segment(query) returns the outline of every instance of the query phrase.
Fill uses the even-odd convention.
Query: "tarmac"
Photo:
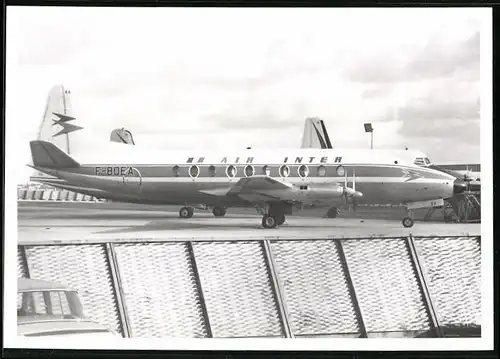
[[[274,229],[263,229],[261,223],[261,216],[253,209],[229,209],[225,217],[214,217],[210,211],[196,210],[192,219],[180,219],[178,213],[179,207],[169,206],[146,206],[118,203],[61,202],[44,201],[19,201],[18,206],[18,243],[23,244],[121,242],[152,240],[173,241],[277,239],[305,239],[354,238],[420,236],[477,236],[481,234],[481,223],[446,223],[438,221],[415,221],[413,228],[404,228],[401,223],[404,213],[399,209],[374,208],[361,210],[354,213],[343,213],[337,218],[321,218],[324,210],[303,211],[298,214],[288,216],[284,225]]]

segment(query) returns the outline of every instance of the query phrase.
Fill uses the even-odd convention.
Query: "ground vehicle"
[[[34,279],[22,278],[18,278],[17,319],[18,335],[31,337],[50,336],[62,336],[66,339],[68,336],[89,337],[116,337],[118,334],[84,316],[83,308],[76,290],[58,283]]]

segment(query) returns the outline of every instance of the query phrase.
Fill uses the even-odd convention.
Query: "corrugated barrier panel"
[[[437,314],[440,325],[481,325],[481,255],[480,238],[460,237],[456,238],[415,238],[415,244],[419,255],[420,261],[425,273],[427,282]]]
[[[118,315],[115,295],[105,249],[103,245],[65,245],[61,246],[26,246],[26,255],[31,278],[64,283],[78,290],[86,313],[89,317],[118,332],[123,333]]]
[[[22,254],[24,249],[19,247],[18,246],[17,253],[17,274],[18,278],[21,277],[27,277],[28,275],[25,265],[25,262]]]
[[[322,240],[310,241],[278,241],[272,242],[272,250],[277,268],[277,272],[285,292],[285,305],[287,306],[293,332],[295,336],[318,335],[346,333],[360,333],[353,305],[335,243],[332,239],[328,241]]]
[[[49,200],[51,199],[52,191],[48,190],[44,190],[46,191],[43,191],[42,198],[44,200]]]
[[[237,337],[284,336],[273,291],[262,244],[258,242],[208,242],[193,244],[196,261],[198,268],[212,332],[214,337]]]
[[[144,243],[142,244],[131,244],[115,245],[116,256],[122,282],[126,306],[129,318],[132,337],[207,337],[207,328],[203,314],[202,306],[188,251],[186,244],[174,243],[170,244],[162,243]]]
[[[348,266],[367,332],[403,332],[419,330],[428,330],[430,326],[430,320],[426,309],[418,282],[410,261],[410,257],[404,239],[394,238],[374,239],[350,239],[341,241],[345,254]]]
[[[26,199],[31,200],[34,198],[35,192],[34,190],[28,190],[26,195]]]
[[[41,200],[44,192],[43,190],[36,190],[34,196],[33,200]]]

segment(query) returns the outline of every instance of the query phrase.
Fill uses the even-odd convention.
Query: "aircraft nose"
[[[453,189],[453,194],[456,195],[465,192],[467,188],[467,183],[464,181],[460,179],[456,179],[454,182]]]

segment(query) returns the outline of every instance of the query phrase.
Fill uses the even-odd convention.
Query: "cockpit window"
[[[415,159],[414,164],[419,166],[423,166],[425,165],[425,161],[424,158],[419,157]]]
[[[414,162],[415,165],[422,166],[427,166],[431,165],[431,162],[428,157],[417,157]]]

